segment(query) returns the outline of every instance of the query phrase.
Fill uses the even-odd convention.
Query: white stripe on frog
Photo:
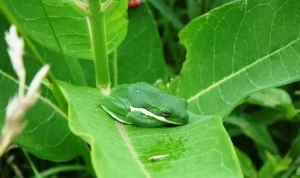
[[[177,125],[181,125],[181,124],[171,121],[168,120],[161,116],[158,116],[154,114],[143,108],[137,108],[130,106],[131,113],[133,111],[135,111],[140,112],[147,116],[149,116],[157,120],[168,123]]]

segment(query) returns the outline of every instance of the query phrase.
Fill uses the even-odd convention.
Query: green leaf
[[[300,155],[300,136],[296,137],[293,141],[289,152],[290,153],[289,155],[292,157],[295,157]]]
[[[146,4],[135,9],[130,9],[128,15],[129,24],[128,27],[128,32],[126,38],[116,51],[110,55],[111,71],[111,77],[115,86],[117,84],[132,83],[142,81],[153,83],[157,80],[166,78],[166,63],[165,65],[162,49],[162,45],[157,29],[157,27],[151,12]]]
[[[275,156],[267,152],[266,154],[267,156],[267,160],[262,167],[259,172],[259,178],[274,177],[279,173],[288,169],[292,161],[292,159],[288,157],[280,158],[279,156]]]
[[[27,126],[23,132],[17,137],[16,142],[18,145],[34,155],[46,160],[57,161],[67,161],[77,156],[87,149],[85,143],[78,137],[74,135],[69,129],[65,114],[63,114],[61,110],[53,105],[54,99],[50,90],[43,86],[42,91],[44,96],[47,96],[47,98],[42,97],[25,116],[24,120],[28,122]],[[17,82],[13,77],[15,76],[7,53],[7,46],[4,40],[4,31],[8,29],[9,24],[1,14],[0,16],[0,94],[0,131],[3,125],[6,107],[10,98],[12,98],[17,92]],[[40,66],[25,58],[25,67],[27,67],[27,82],[29,83],[39,68]],[[67,80],[70,76],[66,71],[62,69],[62,60],[57,61],[48,61],[54,66],[60,65],[61,67],[54,71],[63,79]],[[43,54],[46,59],[53,57],[59,57],[52,53],[48,50],[45,50]]]
[[[227,132],[231,138],[236,136],[240,136],[242,133],[243,135],[243,133],[240,128],[233,125],[228,124],[227,125],[225,121],[225,125],[224,125],[226,129]]]
[[[216,116],[207,117],[197,115],[190,113],[191,122],[187,125],[178,127],[152,128],[144,128],[121,124],[113,119],[105,112],[101,109],[99,99],[100,93],[97,89],[84,87],[77,87],[65,83],[61,83],[64,93],[69,104],[69,124],[72,132],[81,137],[90,144],[92,161],[95,172],[98,177],[162,177],[170,176],[187,177],[207,177],[217,178],[242,177],[241,171],[229,137],[223,127],[221,118]],[[151,161],[152,156],[163,156],[165,159]]]
[[[256,92],[247,97],[246,102],[257,105],[270,108],[277,109],[283,112],[287,115],[288,118],[294,118],[297,113],[297,112],[292,102],[292,100],[290,96],[285,90],[276,88],[271,88],[269,89],[268,89]]]
[[[62,80],[78,85],[83,86],[87,85],[83,70],[80,64],[78,59],[76,59],[73,57],[67,56],[49,49],[42,46],[36,43],[35,42],[35,46],[42,55],[43,60],[48,64],[51,66],[51,71],[57,79]],[[27,73],[28,79],[31,79],[41,67],[41,65],[36,65],[34,59],[34,54],[31,53],[30,48],[29,50],[28,47],[25,49],[26,53],[24,59],[25,66],[28,66]]]
[[[67,161],[76,157],[80,154],[87,149],[84,142],[70,131],[68,127],[68,123],[66,117],[59,108],[54,107],[53,102],[51,105],[51,101],[45,98],[40,98],[36,104],[30,109],[26,115],[23,120],[27,121],[27,125],[21,134],[17,137],[16,142],[18,145],[34,155],[39,157],[43,159],[54,161]],[[12,78],[6,73],[0,69],[0,90],[1,94],[0,101],[0,128],[2,128],[5,117],[5,109],[7,105],[9,99],[15,95],[17,91],[17,81]],[[50,92],[45,89],[42,91],[46,91],[48,98],[53,98]]]
[[[3,0],[3,1],[13,16],[23,28],[24,31],[32,38],[41,44],[53,50],[78,58],[91,59],[91,47],[87,24],[84,12],[81,11],[74,1],[70,0],[63,1],[55,0],[32,0],[29,2],[21,0]],[[107,44],[107,49],[109,53],[115,50],[125,37],[127,29],[127,21],[126,17],[127,11],[127,0],[123,0],[121,1],[112,1],[111,6],[107,9],[106,20]],[[63,49],[60,52],[58,44]]]
[[[65,56],[64,57],[66,62],[72,77],[74,84],[81,86],[87,86],[87,81],[86,81],[84,73],[82,67],[79,62],[79,60],[73,57]],[[59,69],[62,67],[54,67],[53,68]]]
[[[259,171],[259,176],[257,177],[262,178],[264,178],[269,177],[267,178],[272,178],[274,177],[273,172],[274,167],[273,166],[270,161],[266,161],[262,167]]]
[[[238,0],[215,9],[208,13],[190,22],[180,33],[180,40],[187,50],[187,58],[180,75],[176,80],[171,83],[171,89],[176,95],[187,99],[189,103],[189,110],[198,114],[211,115],[219,115],[223,117],[229,114],[239,101],[249,94],[256,91],[275,86],[277,86],[296,81],[300,79],[300,72],[299,68],[300,64],[300,15],[300,1],[296,0],[252,0],[247,2],[246,9],[242,7]]]
[[[183,27],[183,25],[179,18],[176,15],[169,7],[166,3],[165,1],[149,0],[147,1],[158,10],[165,19],[171,22],[174,27],[174,28],[178,29],[182,29]]]
[[[300,167],[298,167],[296,173],[296,175],[300,177]]]
[[[208,3],[204,1],[203,0],[201,5],[203,6],[207,6],[210,5],[210,9],[213,9],[218,7],[224,4],[235,1],[236,0],[216,0],[218,1],[214,1],[210,3]],[[241,6],[241,7],[247,5],[247,1],[249,0],[238,0]]]
[[[255,168],[251,160],[247,155],[237,148],[235,148],[236,154],[239,160],[240,165],[243,173],[243,176],[246,178],[253,178],[257,177],[256,169]]]
[[[251,120],[251,122],[259,125],[269,126],[280,120],[286,120],[285,114],[276,110],[269,108],[262,108],[256,112],[252,112],[247,115],[246,117],[250,119],[248,120]]]
[[[188,13],[189,20],[191,20],[195,18],[200,15],[202,10],[203,10],[203,8],[199,8],[200,2],[195,0],[188,0],[186,1],[187,7],[187,15]],[[201,1],[201,3],[205,2],[206,1]]]
[[[276,145],[272,139],[271,135],[270,134],[267,129],[267,127],[259,124],[252,123],[251,120],[248,119],[242,116],[239,116],[231,115],[224,121],[228,124],[230,124],[238,126],[244,134],[254,141],[256,143],[260,145],[265,149],[273,153],[274,153],[278,154],[279,152]]]

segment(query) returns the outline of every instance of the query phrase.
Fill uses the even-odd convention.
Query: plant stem
[[[114,78],[114,86],[115,88],[118,84],[118,50],[116,49],[113,53],[113,65],[114,71],[113,69],[114,74],[113,72]]]
[[[45,178],[56,175],[57,174],[62,172],[79,171],[83,171],[87,169],[83,166],[79,165],[60,165],[62,166],[53,167],[40,173],[41,178]],[[33,176],[32,178],[34,178]]]
[[[91,41],[95,67],[96,83],[97,88],[103,91],[104,90],[109,91],[111,82],[110,79],[109,72],[108,57],[106,43],[106,39],[105,18],[105,12],[101,12],[99,0],[89,0],[88,3],[90,12],[87,17],[87,19],[89,27],[89,33]]]
[[[23,151],[23,152],[26,158],[29,163],[30,166],[34,173],[36,178],[41,178],[41,177],[37,169],[31,159],[27,152],[24,150]]]

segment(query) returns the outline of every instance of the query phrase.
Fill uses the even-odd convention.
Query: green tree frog
[[[188,123],[189,116],[187,112],[187,100],[173,96],[159,89],[152,85],[142,82],[138,83],[121,85],[113,89],[109,95],[101,97],[101,107],[112,117],[118,121],[127,124],[133,124],[137,126],[144,127],[161,127],[169,125],[184,125]]]

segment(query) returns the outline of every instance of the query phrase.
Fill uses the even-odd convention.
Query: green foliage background
[[[94,88],[95,84],[94,69],[91,54],[88,32],[84,16],[80,10],[74,7],[74,1],[34,0],[30,2],[15,0],[1,0],[21,28],[32,40],[45,61],[51,64],[51,69],[57,79],[64,81],[59,83],[68,105],[68,116],[58,107],[53,107],[49,102],[58,105],[51,91],[45,86],[42,91],[43,97],[25,118],[30,124],[15,142],[25,151],[33,154],[33,161],[42,176],[50,175],[84,177],[116,177],[120,176],[151,177],[181,176],[194,177],[287,177],[299,177],[299,151],[300,147],[298,105],[300,100],[297,94],[300,76],[299,16],[300,2],[296,0],[254,0],[250,1],[208,0],[169,0],[163,1],[151,0],[139,7],[127,10],[127,1],[114,1],[108,10],[106,18],[107,42],[111,77],[113,86],[142,81],[154,84],[159,78],[165,83],[169,82],[169,88],[160,85],[174,95],[188,99],[191,121],[188,125],[176,128],[145,129],[119,124],[110,118],[99,106],[99,92]],[[14,94],[17,84],[6,53],[6,46],[3,35],[10,25],[4,15],[0,15],[0,73],[1,79],[0,114],[0,127],[4,120],[5,107],[10,97]],[[28,160],[20,159],[25,156],[19,148],[8,152],[0,162],[1,176],[10,177],[17,172],[10,166],[16,163],[25,177],[32,176],[32,172],[25,171],[24,167]],[[31,49],[27,46],[25,60],[28,82],[40,67]],[[168,154],[167,159],[155,162],[149,161],[150,156]],[[13,163],[7,161],[11,155],[18,158]],[[53,163],[68,161],[72,164],[69,168],[67,163]]]

